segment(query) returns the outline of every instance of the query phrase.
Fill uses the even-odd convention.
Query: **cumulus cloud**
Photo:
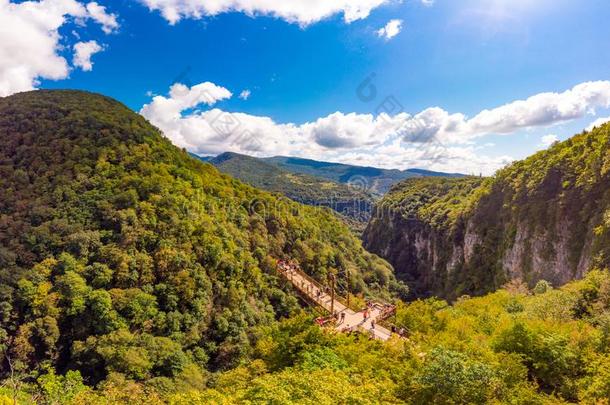
[[[337,14],[342,14],[345,22],[348,23],[368,17],[371,11],[391,0],[253,0],[139,0],[152,11],[159,11],[164,18],[171,24],[175,24],[184,18],[200,19],[206,16],[214,16],[222,13],[233,12],[240,12],[250,16],[263,15],[279,18],[291,23],[296,23],[302,26],[306,26]]]
[[[103,49],[97,42],[92,40],[92,41],[83,42],[79,42],[74,45],[74,51],[73,64],[75,67],[79,67],[84,71],[91,71],[93,67],[93,64],[91,60],[92,55],[99,52]]]
[[[150,119],[163,128],[183,120],[182,111],[196,107],[202,104],[211,106],[220,101],[231,97],[232,93],[224,87],[218,86],[210,82],[205,82],[189,88],[185,85],[178,83],[171,86],[168,98],[160,95],[155,96],[150,104],[145,105],[141,110],[141,114]]]
[[[276,122],[268,117],[226,112],[216,107],[205,111],[191,111],[203,103],[212,108],[216,102],[231,98],[231,92],[225,88],[206,82],[190,88],[181,84],[172,85],[168,96],[155,96],[140,112],[160,128],[177,145],[198,154],[214,154],[230,151],[261,156],[286,155],[394,168],[420,167],[436,170],[490,174],[512,160],[509,156],[485,156],[484,147],[473,146],[471,140],[489,134],[510,134],[526,128],[547,127],[584,116],[610,104],[610,82],[596,82],[584,83],[562,93],[544,93],[488,110],[484,110],[470,119],[461,113],[450,113],[438,107],[428,108],[414,115],[403,112],[393,115],[382,113],[378,115],[336,112],[303,124]],[[548,146],[557,139],[554,135],[547,135],[540,140]]]
[[[524,100],[518,100],[496,108],[482,111],[470,119],[460,113],[451,114],[440,108],[436,107],[428,109],[406,120],[400,130],[406,140],[427,142],[432,138],[437,138],[445,142],[467,142],[475,138],[491,134],[509,134],[522,129],[538,127],[547,127],[593,114],[596,109],[610,107],[610,81],[598,81],[582,83],[562,93],[543,93],[535,95]]]
[[[392,19],[383,27],[377,31],[377,35],[388,40],[394,37],[400,33],[402,29],[403,21],[398,19]]]
[[[6,96],[17,92],[31,90],[35,88],[41,78],[55,80],[66,78],[69,74],[70,68],[65,58],[59,54],[61,36],[59,29],[70,20],[81,22],[91,19],[110,30],[118,28],[118,24],[109,23],[112,19],[101,6],[88,7],[75,0],[52,0],[30,1],[15,3],[5,0],[0,0],[0,96]]]
[[[305,123],[301,125],[277,123],[269,117],[257,116],[241,113],[231,113],[215,108],[205,111],[196,111],[186,114],[181,113],[204,102],[210,106],[221,100],[231,97],[231,93],[226,89],[208,82],[189,88],[181,84],[176,84],[171,87],[168,97],[156,96],[141,109],[141,114],[163,130],[165,134],[176,144],[197,153],[215,154],[229,150],[245,153],[260,152],[270,154],[290,153],[295,150],[307,150],[311,152],[326,150],[341,150],[374,145],[384,141],[393,131],[394,119],[386,115],[375,118],[369,114],[345,114],[338,112],[310,123]]]
[[[106,8],[102,6],[95,2],[92,2],[87,4],[86,8],[89,15],[92,19],[101,25],[103,31],[107,34],[109,34],[117,30],[118,30],[119,26],[116,15],[111,13],[107,13]]]
[[[604,124],[608,122],[610,122],[610,117],[601,117],[603,118],[599,118],[594,121],[588,126],[586,130],[589,131],[593,130],[594,128],[599,127]]]
[[[326,149],[351,149],[361,147],[368,147],[381,144],[387,141],[389,137],[395,133],[395,127],[400,121],[401,116],[395,117],[391,117],[386,114],[375,117],[371,114],[359,114],[353,113],[345,114],[340,112],[336,112],[325,117],[320,118],[313,122],[304,124],[298,127],[302,137],[309,139],[317,145]]]
[[[172,85],[167,96],[156,96],[141,109],[141,114],[162,130],[175,144],[195,153],[209,155],[230,151],[258,156],[288,155],[358,164],[396,168],[420,167],[431,169],[489,174],[510,161],[510,157],[488,157],[482,154],[473,146],[444,145],[439,142],[406,142],[400,130],[405,123],[414,118],[404,112],[391,116],[385,113],[377,115],[336,112],[304,124],[279,123],[268,117],[251,115],[237,112],[231,113],[214,107],[215,102],[231,98],[231,91],[209,82],[189,88],[181,84]],[[204,111],[193,111],[200,103],[213,107]]]

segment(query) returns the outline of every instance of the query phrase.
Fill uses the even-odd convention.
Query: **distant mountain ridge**
[[[227,152],[215,157],[209,156],[195,156],[204,161],[212,163],[217,167],[229,158],[233,158],[237,155],[253,159],[273,165],[288,172],[317,177],[339,183],[348,184],[359,190],[377,197],[381,197],[389,191],[393,184],[409,178],[430,177],[440,177],[461,178],[467,176],[463,174],[438,172],[422,169],[408,169],[404,170],[394,169],[385,169],[368,166],[360,166],[302,158],[282,156],[277,156],[265,158],[259,158]]]
[[[315,160],[291,157],[277,156],[278,157],[264,158],[262,160],[272,163],[282,168],[290,171],[324,178],[342,183],[352,184],[368,192],[377,196],[381,196],[387,193],[393,184],[404,179],[418,177],[464,177],[464,174],[437,172],[419,169],[409,169],[405,170],[391,169],[384,169],[367,166],[358,166],[339,163],[324,162]]]
[[[202,159],[215,166],[221,171],[255,187],[268,191],[279,193],[295,201],[309,205],[330,207],[344,216],[361,224],[353,226],[363,231],[364,225],[369,219],[374,200],[370,194],[345,184],[314,176],[291,172],[265,160],[231,152],[227,152],[212,158]]]

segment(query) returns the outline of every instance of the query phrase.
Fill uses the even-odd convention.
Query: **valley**
[[[0,405],[610,405],[610,51],[610,1],[493,0],[0,0]]]
[[[422,403],[595,403],[610,394],[607,383],[610,276],[606,268],[607,149],[610,125],[601,126],[508,167],[492,177],[440,176],[410,178],[396,183],[374,207],[361,243],[329,207],[303,205],[285,197],[281,186],[272,194],[247,185],[178,149],[144,119],[110,98],[86,92],[41,90],[0,99],[0,182],[5,193],[0,204],[0,336],[3,355],[1,401],[61,403],[331,403]],[[239,156],[231,170],[271,179],[292,189],[295,176]],[[325,180],[301,174],[296,182],[321,194]],[[319,327],[320,310],[346,312],[345,319],[322,318],[330,327]],[[278,261],[298,265],[297,272],[278,266]],[[350,296],[349,308],[333,297]],[[349,193],[340,183],[332,183],[335,189]],[[387,325],[372,325],[389,316]],[[404,334],[391,333],[389,324]]]

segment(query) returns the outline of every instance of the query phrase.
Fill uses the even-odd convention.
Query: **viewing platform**
[[[330,319],[334,321],[334,327],[337,331],[346,333],[356,331],[365,333],[373,338],[385,341],[392,337],[392,332],[378,323],[395,313],[395,306],[376,302],[371,302],[366,308],[359,311],[355,311],[349,308],[334,295],[330,287],[324,286],[303,272],[297,264],[284,261],[278,261],[278,272],[292,284],[306,301],[321,308],[330,314]]]

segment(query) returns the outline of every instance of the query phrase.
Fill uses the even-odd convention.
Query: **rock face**
[[[365,247],[385,258],[393,264],[399,277],[408,282],[416,296],[438,295],[451,299],[464,294],[480,294],[496,289],[510,280],[521,279],[531,286],[543,278],[556,286],[581,277],[593,266],[604,267],[610,265],[610,177],[609,124],[589,132],[585,132],[498,172],[493,178],[439,179],[410,179],[396,185],[376,208],[363,236]]]

